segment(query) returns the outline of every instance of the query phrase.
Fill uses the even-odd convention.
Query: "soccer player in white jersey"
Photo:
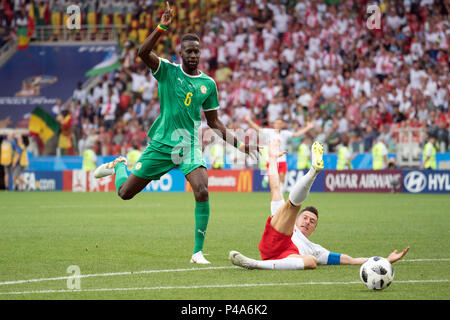
[[[308,123],[307,125],[294,132],[293,131],[284,129],[285,123],[282,119],[278,119],[273,122],[270,128],[263,128],[253,122],[249,116],[246,116],[244,119],[248,124],[251,128],[255,129],[258,133],[262,134],[263,142],[262,144],[265,145],[274,140],[279,140],[281,150],[287,150],[287,143],[288,139],[294,137],[298,137],[305,134],[310,130],[314,128],[315,123],[313,122]],[[285,154],[282,154],[275,163],[276,163],[281,183],[281,192],[284,193],[286,186],[286,181],[285,177],[287,172],[287,158]],[[268,171],[270,164],[266,155],[266,166]]]
[[[281,192],[278,173],[274,168],[278,157],[287,152],[280,152],[280,140],[272,140],[269,144],[269,182],[271,190],[271,215],[268,219],[259,245],[262,261],[249,258],[236,251],[231,251],[228,256],[234,265],[250,269],[302,270],[307,269],[315,269],[317,265],[361,265],[369,258],[354,258],[348,255],[331,252],[319,245],[312,242],[308,239],[315,230],[318,222],[318,210],[314,207],[307,207],[300,212],[301,204],[306,198],[315,179],[324,166],[322,158],[324,148],[320,142],[314,142],[312,146],[312,167],[294,186],[289,195],[289,199],[285,201]],[[394,263],[403,257],[409,250],[409,246],[399,253],[396,249],[387,258],[390,263]]]

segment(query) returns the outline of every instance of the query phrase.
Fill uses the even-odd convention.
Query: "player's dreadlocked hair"
[[[182,36],[181,42],[188,41],[196,41],[200,42],[200,40],[199,36],[193,33],[187,33]]]

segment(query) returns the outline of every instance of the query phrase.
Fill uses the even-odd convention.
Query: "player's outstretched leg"
[[[256,260],[247,257],[241,254],[240,252],[236,251],[230,251],[229,256],[229,258],[234,265],[242,267],[248,269],[252,270],[253,269],[257,269],[257,264]]]
[[[319,172],[324,168],[323,155],[323,145],[321,142],[315,141],[312,146],[311,149],[312,158],[311,156],[312,164],[312,166],[315,170]]]
[[[128,178],[127,167],[127,160],[124,156],[119,156],[114,160],[110,162],[100,165],[94,172],[94,178],[100,178],[111,175],[115,174],[115,186],[118,193],[121,198],[125,200],[133,197],[125,197],[120,194],[120,187],[126,182]]]
[[[123,163],[127,166],[127,160],[124,156],[120,156],[111,162],[105,163],[96,168],[94,172],[94,177],[98,179],[104,177],[115,174],[115,168],[118,163]]]
[[[316,258],[310,255],[298,256],[300,255],[292,255],[282,259],[268,260],[257,260],[249,258],[245,256],[239,252],[235,251],[230,251],[229,258],[234,265],[245,268],[251,270],[255,269],[266,270],[296,270],[315,269],[317,265],[317,261]]]
[[[111,175],[115,174],[115,187],[118,194],[120,198],[124,200],[128,200],[133,198],[137,194],[143,190],[147,184],[152,181],[148,179],[141,178],[131,173],[128,177],[127,166],[127,160],[124,156],[120,156],[111,162],[100,165],[94,172],[95,178],[100,178]]]
[[[301,204],[306,198],[316,177],[324,167],[323,156],[323,147],[322,143],[315,141],[311,148],[312,160],[312,165],[310,169],[293,187],[289,195],[289,199],[291,203],[295,206],[300,206]]]

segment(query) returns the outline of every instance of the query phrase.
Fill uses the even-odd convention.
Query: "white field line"
[[[240,267],[234,266],[220,266],[218,267],[190,268],[179,269],[151,270],[135,271],[131,271],[112,273],[104,273],[94,274],[65,276],[46,278],[29,279],[25,280],[8,281],[0,282],[0,286],[9,285],[13,285],[27,283],[47,281],[52,281],[72,279],[80,278],[97,277],[106,277],[117,276],[130,275],[145,274],[158,273],[181,272],[200,271],[209,270],[236,269]],[[406,259],[398,261],[397,263],[402,262],[412,262],[435,261],[450,261],[450,258],[438,258],[436,259]]]
[[[118,208],[118,206],[116,205],[108,205],[100,204],[84,205],[74,204],[72,205],[42,205],[34,206],[34,208],[47,209],[70,209],[91,208]],[[30,209],[30,206],[0,206],[0,209]],[[150,208],[159,207],[162,205],[158,204],[150,204],[146,205],[138,205],[133,207],[140,208]]]
[[[144,274],[157,273],[182,272],[194,271],[211,270],[227,269],[236,268],[240,268],[235,266],[224,266],[222,267],[211,267],[197,268],[177,269],[155,270],[132,271],[112,273],[106,273],[94,274],[65,276],[50,278],[43,278],[23,280],[12,281],[8,281],[0,282],[0,286],[7,285],[11,285],[27,283],[35,282],[63,280],[80,278],[97,277],[106,277],[128,275]]]
[[[424,258],[426,259],[406,259],[397,261],[396,263],[407,262],[416,262],[433,261],[450,261],[450,258],[438,258],[432,259],[434,258],[428,258],[430,259]]]
[[[28,291],[0,292],[0,295],[13,295],[36,294],[61,293],[98,292],[128,291],[138,291],[161,290],[199,289],[220,288],[231,288],[254,287],[286,286],[318,285],[352,285],[356,284],[361,285],[361,281],[354,281],[352,282],[308,282],[286,283],[263,283],[231,284],[204,285],[190,286],[166,286],[146,287],[124,288],[109,288],[87,289],[83,289],[67,290],[69,289],[53,290]],[[438,280],[400,280],[394,282],[396,283],[438,283],[449,282],[450,280],[446,279],[442,279]]]

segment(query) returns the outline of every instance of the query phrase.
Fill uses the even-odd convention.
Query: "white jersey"
[[[296,245],[301,255],[313,255],[317,260],[318,264],[324,265],[328,264],[328,259],[330,252],[318,244],[312,242],[306,238],[296,225],[294,227],[294,231],[291,238],[292,242]]]
[[[262,129],[263,140],[265,145],[269,143],[269,142],[273,140],[278,139],[280,140],[280,150],[284,151],[286,150],[287,152],[287,140],[293,136],[293,132],[292,132],[288,130],[281,130],[278,132],[277,130],[270,128],[266,128]],[[278,158],[278,162],[287,162],[287,158],[286,155],[284,155]]]

